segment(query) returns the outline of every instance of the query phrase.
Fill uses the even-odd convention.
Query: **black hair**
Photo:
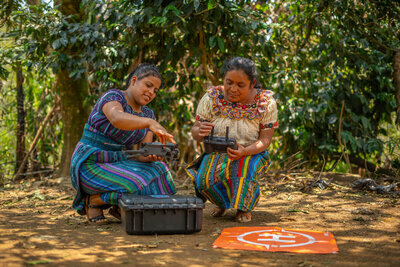
[[[159,78],[161,82],[160,88],[164,87],[163,86],[163,80],[161,75],[158,69],[155,65],[146,63],[141,63],[143,64],[140,64],[135,68],[133,70],[129,75],[126,80],[126,82],[125,89],[126,89],[130,86],[131,82],[133,76],[136,76],[138,81],[144,78],[149,76],[153,76]]]
[[[235,57],[224,61],[222,69],[223,78],[225,78],[226,73],[233,70],[242,70],[248,77],[251,82],[255,81],[256,79],[256,83],[255,88],[260,88],[261,86],[258,82],[257,78],[258,76],[257,70],[255,64],[252,60],[246,58],[240,57]]]

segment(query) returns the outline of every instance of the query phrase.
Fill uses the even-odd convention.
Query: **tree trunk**
[[[57,74],[56,88],[59,90],[61,106],[61,111],[63,126],[63,146],[59,170],[57,174],[60,176],[68,176],[69,174],[71,158],[75,147],[82,135],[84,125],[87,121],[90,112],[84,106],[84,100],[89,92],[89,86],[87,78],[73,79],[69,77],[69,71],[65,70],[60,70]]]
[[[17,124],[16,135],[17,139],[16,148],[16,158],[15,173],[18,171],[19,167],[23,160],[25,155],[25,118],[24,101],[24,97],[23,86],[24,78],[21,65],[21,62],[16,62],[16,76],[17,88],[16,86],[17,94]]]
[[[28,0],[26,1],[29,6],[36,5],[40,5],[41,4],[41,0]]]
[[[89,85],[87,75],[77,79],[69,77],[70,72],[62,66],[56,74],[56,87],[60,97],[61,107],[61,111],[63,126],[63,145],[59,169],[56,175],[63,176],[69,176],[71,157],[75,147],[82,135],[84,125],[88,118],[89,114],[89,110],[84,105],[84,101],[89,93]],[[80,8],[81,0],[61,0],[53,2],[59,5],[59,10],[65,15],[71,15],[75,14],[75,20],[80,18]]]
[[[17,140],[16,141],[16,160],[15,169],[14,173],[16,174],[18,171],[22,162],[24,159],[26,151],[25,144],[25,119],[24,100],[25,98],[23,88],[24,77],[23,75],[21,63],[19,60],[16,64],[16,79],[17,87],[16,85],[17,95],[17,123],[16,136]],[[36,5],[40,5],[41,1],[39,0],[28,0],[27,3],[29,6]],[[22,171],[23,173],[26,169],[25,165]]]
[[[394,80],[394,84],[396,91],[396,101],[397,105],[396,114],[396,123],[399,127],[400,125],[400,49],[398,49],[395,54],[394,59],[394,71],[393,76]]]

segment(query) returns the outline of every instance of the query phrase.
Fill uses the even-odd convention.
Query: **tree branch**
[[[344,101],[343,99],[342,104],[341,111],[339,120],[339,124],[338,139],[341,150],[343,155],[344,155],[345,159],[346,162],[349,168],[350,173],[351,171],[351,166],[349,158],[349,154],[348,156],[346,146],[344,143],[344,149],[341,139],[341,125],[344,107]]]
[[[201,60],[202,67],[204,75],[211,81],[213,85],[216,85],[218,81],[215,77],[215,76],[210,74],[208,70],[208,67],[207,52],[205,48],[205,44],[206,40],[205,39],[205,35],[204,30],[202,30],[200,31],[199,42],[199,46],[202,53]]]
[[[393,75],[394,85],[396,92],[396,101],[397,105],[396,114],[396,122],[397,126],[400,126],[400,49],[397,49],[396,54],[395,52],[394,58],[393,69],[394,67]]]
[[[312,30],[315,23],[315,19],[318,13],[322,12],[322,11],[325,5],[325,1],[323,0],[322,0],[319,5],[316,12],[312,14],[309,20],[308,21],[306,29],[306,35],[301,44],[297,49],[297,52],[305,46],[311,35]]]
[[[38,131],[33,141],[30,146],[28,153],[25,156],[18,170],[15,174],[15,177],[18,177],[23,170],[27,160],[30,155],[35,148],[37,143],[41,136],[43,131],[44,130],[47,123],[50,119],[54,112],[56,108],[56,106],[53,106],[49,113],[47,114]]]

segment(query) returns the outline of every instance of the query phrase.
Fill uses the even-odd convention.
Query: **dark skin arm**
[[[112,125],[117,128],[130,131],[140,129],[148,128],[155,134],[162,144],[166,144],[168,141],[175,144],[176,143],[172,135],[167,132],[165,128],[161,126],[158,122],[150,118],[146,118],[137,116],[124,112],[122,105],[116,101],[112,101],[107,103],[103,106],[102,110]]]
[[[204,137],[209,135],[211,131],[214,126],[214,124],[210,122],[206,121],[196,121],[194,125],[192,126],[191,131],[193,138],[197,141],[201,141],[205,138]]]
[[[238,144],[238,149],[236,150],[233,149],[228,147],[227,149],[228,157],[233,160],[235,160],[239,159],[244,156],[247,156],[257,154],[267,149],[271,143],[274,132],[273,128],[269,129],[267,129],[261,130],[259,138],[257,141],[246,147],[242,146],[243,145]]]
[[[227,150],[228,157],[233,160],[236,160],[244,156],[252,155],[260,153],[268,148],[272,140],[274,133],[274,129],[274,128],[261,130],[258,140],[250,145],[246,147],[242,146],[243,145],[238,144],[238,149],[236,150],[229,148]],[[196,121],[191,130],[193,137],[196,141],[203,141],[204,137],[209,135],[214,124],[207,121]]]

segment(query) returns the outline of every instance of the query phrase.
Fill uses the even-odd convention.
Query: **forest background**
[[[224,60],[234,56],[250,57],[256,62],[263,88],[276,92],[280,124],[270,150],[274,169],[297,168],[301,167],[324,171],[351,172],[361,169],[371,175],[382,172],[398,177],[400,173],[400,41],[400,3],[396,1],[362,0],[301,0],[249,1],[195,0],[173,1],[82,0],[28,1],[6,0],[1,2],[0,25],[0,173],[0,186],[13,179],[19,180],[29,176],[51,175],[68,176],[71,156],[95,100],[109,88],[123,88],[124,77],[140,62],[156,63],[165,78],[165,86],[150,105],[161,124],[174,134],[181,152],[180,164],[175,167],[178,173],[202,151],[202,146],[191,139],[190,132],[196,107],[207,86],[222,83],[220,69]]]

